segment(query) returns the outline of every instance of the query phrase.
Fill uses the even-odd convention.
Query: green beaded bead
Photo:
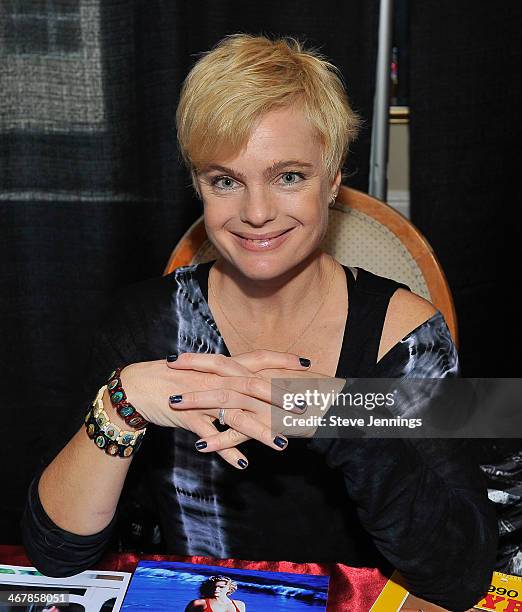
[[[119,409],[119,414],[124,418],[128,416],[129,416],[135,412],[135,410],[132,406],[128,405],[130,406],[124,406]]]
[[[117,391],[111,396],[111,400],[113,403],[117,403],[121,401],[124,397],[124,393],[121,391]]]
[[[129,433],[128,434],[124,434],[121,439],[121,444],[124,445],[129,445],[130,443],[133,439],[133,434]]]

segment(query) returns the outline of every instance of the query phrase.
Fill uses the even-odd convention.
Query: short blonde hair
[[[219,582],[225,582],[227,590],[227,595],[234,593],[237,589],[237,583],[229,577],[221,575],[212,576],[203,582],[201,590],[201,596],[206,597],[212,596],[214,592],[215,585]]]
[[[359,117],[351,108],[338,69],[315,50],[305,50],[302,43],[292,38],[269,39],[265,36],[255,36],[247,34],[234,34],[222,39],[213,49],[202,56],[185,79],[176,115],[178,138],[182,157],[190,170],[197,190],[196,172],[217,155],[232,156],[243,149],[257,120],[270,110],[300,103],[308,119],[317,132],[323,148],[323,166],[331,181],[343,165],[350,145],[358,133]]]

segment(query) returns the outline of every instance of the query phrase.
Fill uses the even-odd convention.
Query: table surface
[[[276,571],[296,573],[304,573],[320,575],[330,575],[330,585],[327,612],[368,612],[386,582],[386,578],[376,568],[354,568],[339,564],[315,564],[311,563],[301,564],[283,561],[277,562],[241,561],[229,559],[214,559],[200,556],[190,557],[155,555],[139,555],[132,553],[108,553],[96,564],[95,569],[133,572],[139,560],[160,560],[177,561],[265,571]],[[0,545],[0,563],[12,565],[27,566],[32,565],[25,553],[23,547]]]

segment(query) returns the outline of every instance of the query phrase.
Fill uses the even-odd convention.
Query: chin
[[[273,279],[279,277],[293,267],[292,263],[280,258],[278,259],[270,257],[258,257],[236,259],[231,263],[245,276],[251,279],[260,281]]]
[[[307,256],[297,257],[295,253],[291,253],[287,257],[281,256],[262,256],[258,254],[255,257],[251,256],[244,256],[231,258],[227,258],[230,263],[245,277],[254,282],[258,281],[261,282],[280,278],[289,272],[296,269],[306,260]]]

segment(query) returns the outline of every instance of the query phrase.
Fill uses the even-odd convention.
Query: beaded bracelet
[[[114,456],[118,456],[126,458],[132,456],[139,448],[146,431],[145,427],[138,431],[128,431],[122,430],[116,425],[110,422],[109,418],[103,407],[103,393],[107,387],[103,385],[100,389],[91,407],[87,413],[85,419],[85,426],[88,437],[93,440],[97,447],[104,450],[109,455]]]
[[[124,419],[127,424],[135,429],[141,429],[147,426],[149,422],[128,402],[127,397],[121,383],[120,374],[122,369],[121,367],[112,372],[108,380],[107,386],[111,402],[122,419]]]

